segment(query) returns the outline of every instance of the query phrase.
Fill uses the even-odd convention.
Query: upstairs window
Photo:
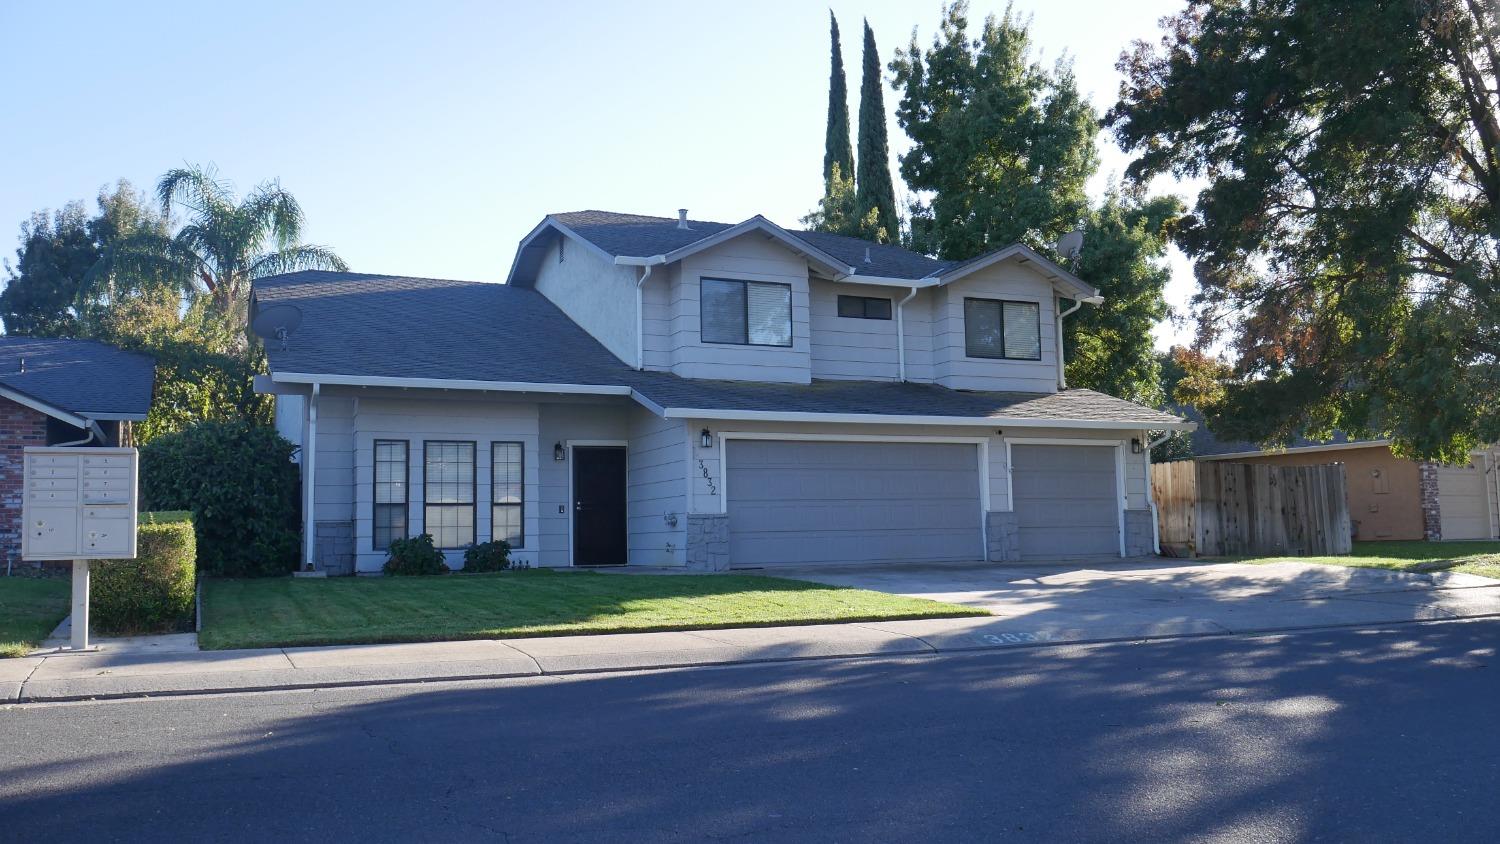
[[[444,549],[459,549],[475,543],[475,443],[459,441],[425,441],[424,446],[424,530],[433,537],[435,546]]]
[[[1041,359],[1040,322],[1040,305],[1035,302],[1012,301],[966,298],[964,302],[965,336],[966,353],[967,357],[1037,361]]]
[[[701,336],[703,343],[713,343],[788,347],[792,345],[791,306],[791,285],[779,283],[703,278],[701,282],[700,304]]]
[[[844,318],[887,320],[892,319],[892,300],[888,298],[856,296],[848,295],[839,295],[837,301],[838,316]]]

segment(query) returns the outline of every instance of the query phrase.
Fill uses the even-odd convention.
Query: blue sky
[[[308,216],[308,240],[334,247],[356,270],[496,281],[504,279],[516,242],[548,212],[595,208],[670,215],[683,206],[699,219],[741,220],[757,212],[792,226],[818,199],[827,92],[827,6],[810,2],[446,2],[200,3],[7,3],[0,6],[0,78],[5,84],[5,131],[0,133],[0,249],[11,256],[10,234],[32,211],[94,196],[100,186],[122,177],[148,188],[164,170],[186,163],[212,163],[241,190],[275,177],[297,196]],[[1157,19],[1180,8],[1182,0],[1016,0],[1044,60],[1071,55],[1082,88],[1103,112],[1118,92],[1114,61],[1131,39],[1157,39]],[[924,46],[937,27],[938,0],[836,0],[854,114],[858,98],[861,16],[870,19],[884,62],[917,30]],[[1192,291],[1191,270],[1177,255],[1169,298],[1181,304]],[[1096,190],[1127,161],[1103,136],[1104,165]],[[1005,3],[973,1],[975,21]],[[905,151],[904,136],[891,118],[893,153]],[[1187,192],[1165,181],[1157,189]],[[1159,344],[1174,335],[1163,325]],[[886,87],[888,113],[896,96]]]

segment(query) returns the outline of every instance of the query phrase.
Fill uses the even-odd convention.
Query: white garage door
[[[1013,497],[1019,532],[1019,550],[1022,560],[1037,560],[1119,555],[1121,507],[1116,479],[1116,448],[1106,446],[1044,445],[1012,445],[1010,451]]]
[[[977,446],[972,444],[745,440],[728,440],[726,484],[731,566],[742,567],[893,561],[965,561],[983,559]]]
[[[1477,459],[1467,467],[1439,466],[1438,471],[1442,538],[1446,540],[1469,539],[1485,539],[1491,536],[1487,475],[1483,470],[1484,460]]]

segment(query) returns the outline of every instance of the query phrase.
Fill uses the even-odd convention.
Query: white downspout
[[[896,325],[898,345],[898,380],[903,383],[907,381],[905,363],[904,306],[917,295],[919,288],[913,285],[910,293],[897,304],[896,315]]]
[[[1165,442],[1173,435],[1173,431],[1166,431],[1159,438],[1149,441],[1144,451],[1146,489],[1148,503],[1152,517],[1153,548],[1156,555],[1160,557],[1161,553],[1159,531],[1159,516],[1151,481],[1151,454],[1155,447]],[[1149,432],[1142,432],[1144,437]]]
[[[320,384],[313,382],[307,404],[308,424],[308,433],[303,448],[303,480],[305,487],[304,526],[304,570],[314,570],[315,508],[316,497],[315,474],[315,456],[317,436],[318,399],[320,394]]]
[[[654,265],[648,264],[643,267],[643,272],[638,280],[635,295],[636,321],[636,370],[644,370],[643,311],[643,285],[652,275]]]
[[[1083,299],[1078,299],[1071,308],[1058,314],[1056,320],[1056,349],[1057,371],[1057,382],[1059,390],[1067,389],[1065,372],[1063,320],[1083,306]]]

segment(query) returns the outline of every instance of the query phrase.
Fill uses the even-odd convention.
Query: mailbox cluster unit
[[[30,447],[25,449],[22,556],[26,560],[125,559],[136,557],[137,451],[131,448]]]

